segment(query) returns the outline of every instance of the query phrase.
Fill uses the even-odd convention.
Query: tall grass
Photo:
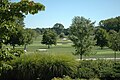
[[[12,67],[13,65],[13,69],[12,71],[8,71],[8,74],[10,75],[6,75],[6,79],[9,80],[38,80],[36,79],[43,80],[50,80],[54,77],[63,77],[64,75],[68,76],[67,75],[71,77],[74,77],[76,72],[77,72],[77,62],[76,62],[74,57],[71,55],[67,56],[69,55],[61,54],[56,55],[54,54],[46,54],[34,53],[36,54],[31,54],[23,55],[19,58],[16,59],[11,62]]]

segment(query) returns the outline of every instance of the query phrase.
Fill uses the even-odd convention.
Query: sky
[[[39,2],[43,4],[44,6],[45,4],[45,11],[41,11],[37,14],[33,15],[27,15],[24,21],[25,23],[25,27],[28,28],[49,28],[53,27],[55,23],[59,23],[63,24],[65,28],[69,28],[70,24],[71,26],[72,20],[75,16],[82,16],[86,18],[87,19],[91,18],[89,19],[93,22],[96,21],[95,25],[98,25],[99,21],[104,20],[109,18],[113,18],[119,16],[120,16],[120,0],[34,0],[35,2]],[[18,0],[10,0],[13,1],[20,1]]]

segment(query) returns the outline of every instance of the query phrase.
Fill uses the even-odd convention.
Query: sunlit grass
[[[70,41],[66,41],[68,40],[64,41],[60,39],[59,38],[58,43],[55,47],[53,44],[49,50],[46,45],[41,44],[41,37],[43,36],[41,36],[39,37],[38,38],[34,40],[33,44],[28,45],[27,50],[28,52],[26,53],[32,53],[36,52],[37,49],[47,49],[47,51],[42,53],[46,53],[53,54],[51,53],[56,54],[68,54],[69,57],[69,54],[73,54],[75,50],[72,46],[72,42]],[[110,49],[106,47],[101,50],[101,48],[100,47],[96,47],[91,51],[94,53],[88,56],[82,56],[85,58],[113,58],[114,56],[114,51],[113,51]],[[118,52],[117,55],[118,58],[120,58],[120,52]],[[22,49],[25,47],[23,46],[19,46],[21,47],[16,47]],[[79,55],[77,55],[76,58],[79,58]]]

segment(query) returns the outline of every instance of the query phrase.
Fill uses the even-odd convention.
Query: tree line
[[[99,26],[94,26],[95,22],[93,22],[89,19],[83,18],[85,17],[76,16],[72,19],[72,23],[71,26],[67,29],[65,29],[63,25],[60,23],[56,23],[52,28],[44,29],[44,28],[42,29],[38,28],[34,29],[38,32],[42,32],[40,34],[44,35],[43,36],[42,42],[40,43],[48,45],[48,48],[50,48],[50,45],[54,44],[55,46],[57,42],[57,36],[62,37],[60,38],[64,38],[66,31],[68,34],[65,36],[69,36],[67,37],[73,42],[73,46],[75,49],[75,53],[73,54],[78,55],[80,55],[80,58],[81,60],[83,55],[87,55],[91,53],[92,47],[96,46],[100,46],[102,50],[105,47],[109,47],[111,49],[115,52],[115,56],[114,56],[116,59],[116,52],[119,51],[120,51],[120,22],[119,24],[120,20],[120,16],[117,17],[104,20],[102,20],[99,22]]]

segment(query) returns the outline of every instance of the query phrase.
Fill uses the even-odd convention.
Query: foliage
[[[77,62],[76,62],[74,57],[73,56],[61,55],[57,55],[43,54],[38,53],[34,54],[24,55],[19,58],[16,59],[11,62],[10,63],[12,67],[13,65],[13,70],[9,71],[4,75],[6,75],[6,79],[9,80],[38,80],[36,79],[45,80],[50,80],[55,77],[63,77],[63,75],[67,75],[71,77],[74,77],[75,74],[77,69]]]
[[[69,38],[73,43],[74,44],[73,47],[75,47],[76,50],[75,55],[79,55],[78,54],[80,55],[80,59],[82,59],[82,55],[85,55],[90,53],[92,48],[95,43],[93,34],[94,30],[93,32],[93,26],[94,22],[93,24],[89,19],[84,19],[86,18],[82,17],[77,16],[73,18],[72,23],[70,27],[70,34]]]
[[[12,49],[6,48],[8,49],[0,49],[0,61],[4,61],[4,62],[13,60],[14,59],[17,57],[21,57],[19,56],[25,53],[24,52],[23,50],[16,49]]]
[[[115,53],[114,52],[115,56],[114,54],[115,61],[116,59],[116,52],[119,51],[120,51],[120,30],[117,34],[117,32],[113,30],[111,31],[110,31],[108,43],[109,43],[109,48],[111,48]]]
[[[36,79],[43,80],[74,80],[72,79],[79,80],[100,80],[98,79],[105,80],[111,80],[109,79],[115,80],[119,80],[120,76],[120,62],[118,61],[115,63],[114,61],[106,60],[80,60],[78,66],[78,61],[74,60],[76,59],[72,57],[74,56],[60,55],[62,54],[57,55],[53,54],[46,54],[34,53],[36,54],[32,54],[24,55],[19,58],[15,59],[10,62],[8,62],[11,66],[12,67],[8,66],[8,68],[3,68],[6,69],[5,71],[0,78],[2,80],[38,80]],[[20,74],[22,75],[19,75]],[[69,76],[71,77],[68,77]]]
[[[69,28],[65,29],[64,28],[63,32],[67,37],[69,34]]]
[[[34,31],[35,30],[29,29],[25,29],[23,33],[22,41],[24,42],[22,42],[24,45],[24,50],[28,49],[27,48],[27,45],[33,43],[33,38],[35,38],[36,34]]]
[[[65,37],[64,33],[62,33],[58,36],[61,38],[64,38]]]
[[[23,29],[24,31],[23,27],[25,26],[20,26],[22,25],[18,23],[14,23],[17,24],[14,26],[17,26],[12,29],[10,29],[12,30],[8,32],[9,34],[8,33],[9,38],[6,40],[5,40],[4,44],[7,44],[5,45],[9,44],[13,46],[14,49],[16,45],[23,45],[24,44],[22,38],[23,40]]]
[[[45,31],[43,35],[42,42],[40,43],[48,45],[48,48],[50,48],[50,45],[54,44],[55,46],[57,42],[57,36],[55,32],[49,29]]]
[[[22,18],[23,20],[25,17],[25,15],[29,14],[27,13],[34,14],[38,13],[38,11],[41,11],[45,9],[45,6],[39,3],[35,3],[34,1],[24,0],[19,1],[21,2],[11,2],[8,0],[2,0],[0,3],[0,48],[2,48],[3,43],[6,42],[7,39],[8,41],[11,36],[10,35],[12,31],[10,30],[14,30],[15,32],[15,28],[19,26],[16,26],[17,22],[17,20]]]
[[[103,48],[103,47],[108,45],[108,34],[105,29],[99,28],[95,31],[95,38],[97,41],[96,40],[96,45],[100,46],[102,50]]]
[[[92,61],[80,61],[80,63],[77,72],[78,70],[77,77],[79,78],[83,78],[87,79],[94,78],[92,79],[97,78],[98,78],[102,80],[111,80],[109,79],[114,80],[119,80],[120,76],[119,73],[120,69],[119,71],[120,66],[120,62],[119,61],[115,63],[115,62],[108,60],[98,60],[94,61],[90,60]]]
[[[8,70],[9,71],[13,69],[13,67],[9,64],[6,62],[10,62],[12,60],[18,58],[16,57],[20,57],[20,55],[24,53],[22,50],[11,49],[7,48],[9,49],[0,49],[0,80],[6,80],[4,78],[6,77],[5,73],[6,75]]]
[[[114,30],[118,32],[120,29],[120,16],[117,17],[104,20],[101,20],[99,23],[100,27],[106,29],[107,31]]]
[[[52,29],[55,30],[58,35],[59,35],[63,32],[64,28],[63,24],[59,23],[56,23],[53,27]]]
[[[15,58],[16,57],[12,54],[10,52],[8,49],[0,49],[0,61],[5,61],[3,62],[9,61]]]
[[[0,61],[0,80],[4,80],[5,75],[4,74],[8,73],[6,72],[13,69],[11,65],[5,63]]]
[[[51,80],[74,80],[72,79],[68,76],[63,77],[65,78],[57,78],[55,77]]]
[[[120,30],[118,33],[115,31],[111,31],[109,37],[109,47],[115,51],[119,51],[120,49]]]
[[[101,80],[97,78],[86,79],[82,79],[76,78],[78,79],[74,78],[76,79],[72,79],[68,76],[63,77],[65,78],[56,78],[56,77],[51,80]]]

